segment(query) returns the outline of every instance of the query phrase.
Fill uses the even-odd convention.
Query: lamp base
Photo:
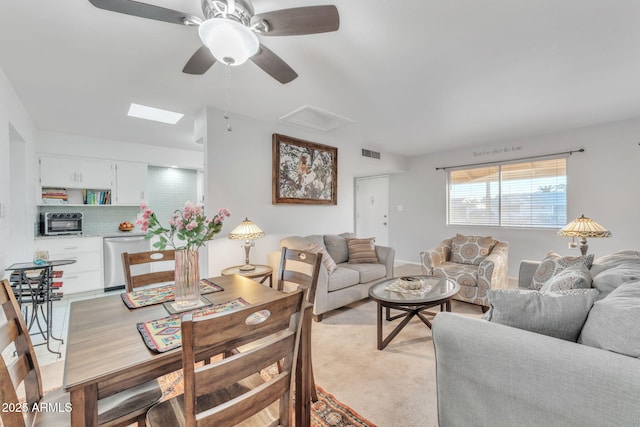
[[[255,270],[256,267],[254,265],[246,264],[243,266],[239,267],[239,270],[244,272],[248,271],[252,271]]]

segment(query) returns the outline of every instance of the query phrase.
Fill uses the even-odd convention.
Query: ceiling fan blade
[[[201,75],[208,71],[211,66],[216,62],[216,60],[209,49],[203,45],[193,54],[184,67],[182,71],[188,74]]]
[[[89,0],[95,7],[106,10],[144,18],[172,23],[182,25],[187,25],[190,23],[195,23],[203,21],[200,18],[181,12],[145,3],[128,0]]]
[[[301,35],[337,31],[340,23],[338,11],[334,5],[324,5],[322,6],[312,6],[278,10],[264,13],[253,16],[251,20],[252,25],[265,21],[267,25],[267,31],[260,32],[261,35],[270,36],[278,36]]]
[[[297,78],[298,74],[285,62],[278,56],[261,43],[258,53],[250,58],[255,64],[272,77],[281,83],[284,84],[288,83]]]

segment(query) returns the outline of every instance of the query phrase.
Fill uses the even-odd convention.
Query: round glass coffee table
[[[377,347],[380,351],[385,348],[411,320],[416,315],[427,327],[431,328],[431,322],[422,311],[440,305],[440,311],[451,311],[451,299],[460,291],[460,286],[452,280],[427,276],[411,276],[402,282],[395,278],[387,280],[371,286],[368,292],[370,298],[377,302]],[[400,318],[404,318],[387,337],[383,339],[383,308],[386,308],[386,320],[390,321]],[[421,289],[406,289],[400,286],[410,282],[421,284]],[[391,316],[391,309],[403,311],[403,313]]]

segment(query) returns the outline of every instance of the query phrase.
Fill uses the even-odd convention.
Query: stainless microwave
[[[40,214],[40,233],[45,236],[54,235],[78,235],[82,234],[83,228],[83,213],[57,212],[46,212]]]

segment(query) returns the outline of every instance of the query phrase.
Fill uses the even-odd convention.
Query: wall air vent
[[[366,149],[362,149],[362,155],[363,157],[367,157],[375,159],[381,159],[381,155],[380,152],[378,152]]]

